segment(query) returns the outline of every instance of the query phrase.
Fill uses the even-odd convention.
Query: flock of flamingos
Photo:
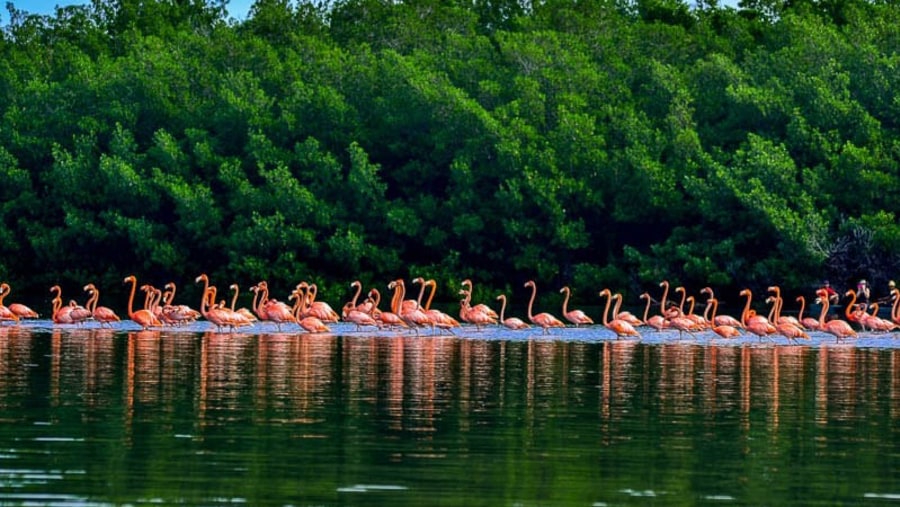
[[[122,282],[131,286],[127,306],[128,318],[145,329],[188,324],[203,318],[215,325],[217,331],[234,330],[268,320],[278,326],[295,324],[308,333],[330,332],[328,324],[341,321],[355,324],[357,331],[367,326],[379,329],[431,329],[432,333],[452,330],[464,323],[477,327],[501,325],[511,329],[542,328],[544,333],[555,327],[594,325],[594,321],[581,310],[568,308],[570,289],[563,286],[562,320],[547,312],[533,314],[537,289],[534,281],[525,282],[524,287],[531,289],[526,321],[515,317],[505,317],[506,296],[501,294],[499,315],[485,303],[471,305],[472,283],[468,278],[461,283],[459,319],[431,307],[437,284],[434,280],[414,279],[419,288],[418,299],[406,299],[406,288],[403,279],[391,281],[387,286],[392,293],[389,310],[379,310],[381,295],[376,288],[369,290],[364,301],[358,303],[363,287],[358,280],[349,285],[355,292],[351,301],[346,302],[339,313],[326,303],[316,300],[317,285],[302,282],[295,287],[286,302],[270,299],[267,283],[263,281],[250,288],[254,295],[251,309],[235,307],[239,291],[236,284],[229,287],[233,294],[230,305],[223,300],[216,302],[217,288],[211,285],[205,273],[194,280],[203,287],[199,310],[173,303],[176,289],[174,282],[167,284],[163,290],[147,285],[139,287],[145,294],[144,307],[134,310],[134,300],[138,285],[135,275],[127,276]],[[850,289],[844,296],[852,298],[845,311],[846,320],[828,317],[829,299],[823,288],[815,292],[821,308],[818,318],[802,317],[806,302],[803,296],[796,297],[800,309],[797,317],[781,315],[783,301],[778,286],[769,286],[766,301],[770,309],[767,316],[759,315],[751,308],[752,294],[748,288],[739,294],[746,299],[740,318],[717,314],[718,302],[711,288],[703,288],[699,293],[706,296],[704,315],[694,314],[695,297],[687,295],[683,286],[673,290],[681,295],[678,305],[669,300],[669,282],[662,281],[662,298],[657,302],[646,292],[639,297],[645,301],[643,319],[621,310],[622,296],[605,288],[598,295],[606,300],[601,323],[618,337],[641,337],[639,329],[646,326],[660,332],[665,329],[677,331],[679,337],[709,330],[726,339],[749,333],[759,337],[782,336],[792,343],[810,338],[808,331],[818,331],[834,335],[838,341],[858,337],[854,325],[864,331],[887,332],[900,328],[900,290],[894,289],[891,319],[879,318],[877,306],[856,305],[856,293]],[[81,324],[92,319],[102,327],[122,320],[111,308],[98,305],[99,291],[92,283],[82,288],[89,295],[84,307],[73,300],[64,305],[58,284],[49,290],[54,294],[51,319],[54,324]],[[39,318],[38,314],[23,304],[13,303],[7,306],[2,302],[12,289],[6,282],[0,285],[0,322]],[[659,305],[660,312],[650,316],[651,304]]]

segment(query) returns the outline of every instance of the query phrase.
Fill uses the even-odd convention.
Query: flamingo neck
[[[820,326],[825,326],[825,317],[830,306],[828,299],[828,294],[823,292],[820,296],[822,303],[822,309],[819,318],[819,322]]]
[[[605,295],[607,299],[606,302],[603,313],[603,325],[608,327],[609,323],[608,314],[610,308],[612,296],[608,290],[606,290],[601,293],[601,295]]]
[[[854,320],[854,317],[852,315],[852,310],[855,306],[856,300],[857,300],[857,296],[855,291],[851,289],[847,292],[850,293],[851,299],[850,303],[846,306],[845,311],[845,315],[848,320]]]
[[[128,279],[131,284],[131,286],[127,308],[129,317],[134,317],[133,304],[134,297],[136,292],[137,284],[136,278],[132,276]]]
[[[532,289],[532,293],[530,297],[528,308],[528,316],[529,320],[533,320],[533,303],[535,299],[536,295],[536,286],[533,282],[530,285]]]
[[[354,295],[351,301],[351,305],[354,309],[355,308],[357,304],[358,298],[361,293],[362,288],[362,284],[357,281],[350,285],[356,286],[356,290]]]
[[[747,299],[746,300],[744,309],[741,316],[741,323],[746,327],[749,314],[752,297],[752,293],[748,289],[746,292]]]
[[[235,311],[236,302],[238,298],[239,292],[239,288],[236,284],[234,287],[234,293],[230,308],[233,311]]]
[[[661,310],[660,312],[664,319],[665,317],[665,306],[669,289],[669,283],[666,281],[663,282],[664,287],[664,291],[660,302]]]
[[[426,302],[425,309],[426,312],[430,310],[431,304],[436,291],[436,283],[433,279],[426,282],[426,285],[430,286],[431,288],[428,298]]]

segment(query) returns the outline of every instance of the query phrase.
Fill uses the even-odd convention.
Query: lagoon
[[[48,321],[0,327],[0,505],[522,505],[625,505],[896,504],[900,499],[900,339],[874,334],[840,345],[829,335],[813,333],[811,342],[797,345],[748,337],[727,341],[706,333],[680,340],[677,333],[644,333],[644,340],[617,340],[602,327],[556,330],[554,334],[465,329],[449,335],[356,331],[354,325],[336,324],[329,335],[313,335],[258,326],[250,333],[215,333],[205,321],[180,330],[140,331],[124,323],[113,329],[53,327]]]

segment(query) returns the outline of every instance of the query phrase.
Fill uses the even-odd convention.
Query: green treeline
[[[804,291],[825,276],[842,285],[866,276],[878,290],[900,271],[900,167],[900,4],[880,1],[744,0],[736,9],[709,0],[694,7],[676,0],[471,0],[342,0],[327,3],[257,0],[246,21],[230,19],[221,0],[94,0],[89,6],[57,8],[54,16],[33,15],[9,5],[0,42],[0,276],[18,292],[43,296],[53,283],[82,300],[81,285],[91,281],[119,297],[126,274],[160,286],[171,279],[188,288],[201,271],[222,285],[266,280],[286,293],[299,280],[317,281],[326,300],[340,301],[356,277],[369,286],[420,276],[438,279],[441,300],[454,301],[459,279],[472,278],[483,301],[502,289],[524,296],[522,282],[534,278],[541,292],[555,293],[564,283],[590,302],[603,286],[626,292],[632,300],[664,279],[691,287],[764,290],[769,283]]]

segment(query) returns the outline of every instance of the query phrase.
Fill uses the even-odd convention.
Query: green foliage
[[[900,194],[900,72],[900,7],[889,3],[744,1],[735,9],[704,1],[694,8],[679,0],[499,2],[345,0],[333,3],[259,0],[246,21],[226,20],[223,1],[100,0],[40,17],[13,8],[0,45],[0,270],[37,293],[51,280],[119,279],[124,272],[190,281],[201,271],[244,284],[266,278],[275,286],[289,286],[304,278],[344,290],[347,279],[385,280],[429,274],[446,288],[438,295],[454,302],[459,279],[472,278],[487,299],[497,287],[518,289],[530,277],[541,287],[594,291],[604,286],[631,293],[665,278],[683,285],[757,286],[777,282],[787,290],[803,288],[823,276],[895,276]],[[867,252],[853,270],[846,267],[850,248]]]

